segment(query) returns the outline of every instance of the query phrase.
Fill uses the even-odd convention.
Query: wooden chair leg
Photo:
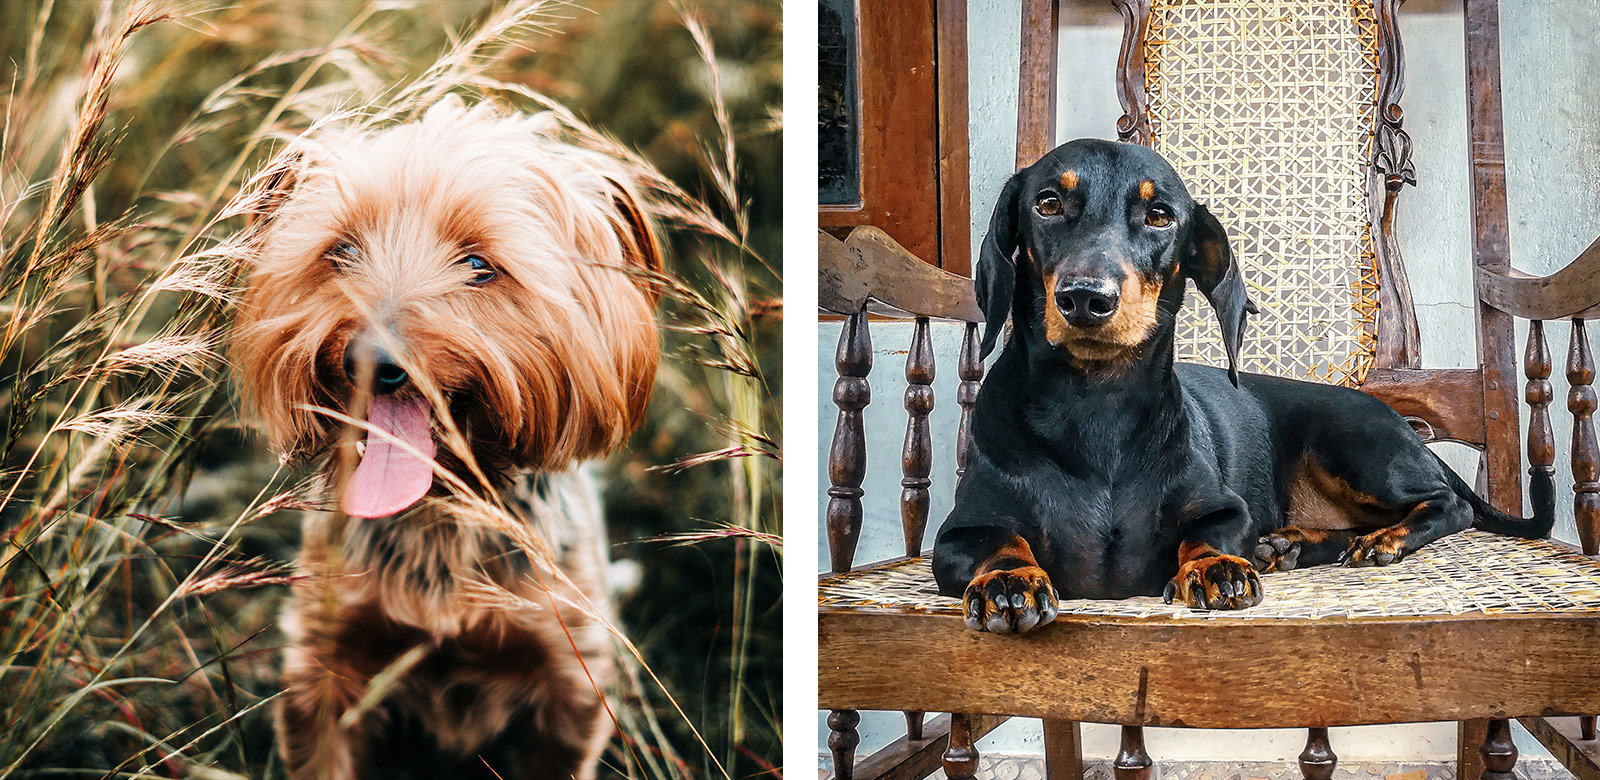
[[[855,750],[859,743],[859,734],[857,730],[860,720],[860,714],[854,710],[831,710],[826,722],[830,730],[828,745],[833,757],[834,765],[834,779],[839,780],[852,780],[855,760]]]
[[[1591,741],[1596,740],[1596,716],[1583,716],[1579,718],[1580,732],[1580,739],[1587,741]]]
[[[1305,780],[1331,780],[1337,764],[1337,758],[1330,745],[1328,729],[1324,727],[1309,728],[1306,747],[1299,757],[1298,762]]]
[[[1145,749],[1142,727],[1132,726],[1123,726],[1121,730],[1121,748],[1113,764],[1115,780],[1151,780],[1153,762]]]
[[[1483,780],[1516,780],[1513,770],[1518,754],[1511,736],[1509,720],[1489,720],[1487,726],[1487,734],[1480,751],[1483,757],[1484,770],[1482,774]]]
[[[1457,780],[1481,780],[1483,769],[1483,757],[1479,750],[1486,736],[1486,720],[1468,720],[1458,722],[1457,761],[1456,774]]]
[[[907,736],[910,741],[923,741],[924,711],[904,711],[904,715],[906,719],[907,727]]]
[[[1083,768],[1081,750],[1081,732],[1078,722],[1046,719],[1043,723],[1046,780],[1083,780]]]
[[[948,780],[973,780],[976,776],[979,763],[979,753],[976,747],[970,718],[965,715],[952,713],[948,744],[947,748],[943,755],[943,767]]]

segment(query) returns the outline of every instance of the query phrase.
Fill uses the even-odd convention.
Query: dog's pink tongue
[[[425,457],[419,458],[387,438],[370,431],[367,437],[364,454],[343,495],[342,508],[347,515],[362,518],[377,518],[396,514],[420,500],[428,491],[432,482],[431,458],[436,454],[436,445],[430,432],[430,405],[422,398],[400,401],[380,396],[372,399],[368,415],[370,425],[409,445]]]

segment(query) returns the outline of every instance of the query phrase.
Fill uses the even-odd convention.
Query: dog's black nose
[[[352,382],[356,382],[364,360],[372,362],[372,391],[378,395],[387,395],[397,391],[407,384],[408,376],[406,372],[376,338],[364,334],[351,339],[344,353],[343,366],[346,375]]]
[[[1081,327],[1092,327],[1104,324],[1116,311],[1120,300],[1119,292],[1115,286],[1104,280],[1092,279],[1065,280],[1055,293],[1057,306],[1069,324]]]

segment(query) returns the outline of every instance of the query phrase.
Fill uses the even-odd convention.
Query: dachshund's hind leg
[[[1369,566],[1395,563],[1433,541],[1469,528],[1473,519],[1471,506],[1442,483],[1437,492],[1416,503],[1403,519],[1393,525],[1356,537],[1350,544],[1343,560],[1347,566]]]

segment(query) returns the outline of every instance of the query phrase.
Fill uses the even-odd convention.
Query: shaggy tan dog
[[[282,753],[296,778],[499,776],[507,778],[590,778],[611,730],[600,696],[612,663],[605,626],[604,536],[596,487],[577,464],[619,448],[643,414],[659,355],[650,277],[659,268],[660,256],[629,164],[562,141],[562,124],[551,114],[511,115],[451,99],[432,107],[421,120],[374,133],[326,131],[295,145],[295,161],[270,188],[234,345],[244,398],[280,453],[326,462],[322,475],[341,511],[309,514],[304,523],[304,583],[296,588],[285,618],[284,696],[277,712]]]

